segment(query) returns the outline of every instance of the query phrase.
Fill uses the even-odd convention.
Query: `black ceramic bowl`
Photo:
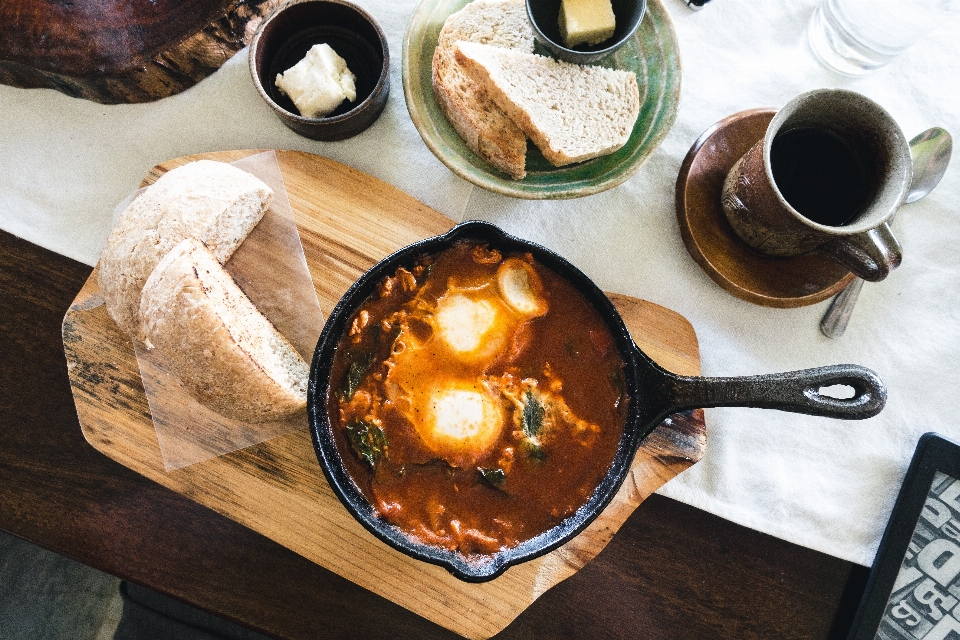
[[[620,48],[632,37],[638,28],[645,12],[646,0],[612,0],[612,7],[616,22],[614,34],[607,40],[597,45],[578,45],[573,48],[568,48],[564,45],[559,26],[559,19],[561,0],[526,0],[527,13],[537,40],[556,57],[562,60],[578,64],[585,64],[597,61]]]
[[[249,62],[252,78],[259,93],[287,127],[311,139],[329,141],[349,138],[368,128],[383,112],[389,92],[389,52],[385,35],[373,18],[361,8],[343,0],[293,0],[275,10],[261,23],[250,44]],[[291,100],[280,92],[275,83],[276,77],[300,61],[313,46],[322,43],[330,45],[345,61],[356,77],[356,101],[343,101],[333,113],[321,118],[308,118],[301,116]]]
[[[378,538],[403,553],[445,567],[462,580],[477,582],[493,579],[511,565],[538,557],[564,544],[594,520],[615,495],[628,471],[641,441],[669,414],[688,409],[723,406],[761,407],[845,419],[864,419],[877,414],[884,407],[886,392],[883,383],[873,371],[856,365],[840,365],[780,374],[737,378],[707,378],[678,376],[658,366],[635,345],[624,322],[606,295],[584,274],[560,256],[542,246],[508,235],[492,224],[473,220],[456,226],[448,233],[410,245],[376,264],[346,292],[325,323],[312,362],[308,392],[308,415],[313,442],[321,467],[334,492],[360,523]],[[573,284],[596,309],[609,328],[625,365],[624,376],[630,403],[622,437],[608,472],[587,502],[580,509],[548,531],[492,556],[470,557],[416,541],[378,516],[347,472],[335,444],[326,405],[332,364],[341,335],[349,328],[352,317],[382,279],[393,274],[399,266],[411,269],[419,256],[439,253],[461,239],[480,241],[505,253],[532,253],[535,259]],[[854,396],[843,400],[821,394],[820,388],[838,384],[854,388]]]

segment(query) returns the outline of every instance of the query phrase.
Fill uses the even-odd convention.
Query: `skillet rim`
[[[308,417],[312,443],[321,468],[334,493],[355,519],[378,539],[410,557],[446,568],[457,578],[469,582],[484,582],[496,578],[510,567],[547,554],[572,539],[596,519],[620,489],[632,464],[634,456],[643,438],[657,426],[657,422],[642,424],[640,380],[651,376],[650,365],[660,370],[635,344],[619,313],[601,289],[585,274],[557,253],[541,245],[509,234],[493,224],[478,220],[469,220],[456,225],[445,233],[412,243],[385,257],[365,272],[344,294],[327,318],[312,359],[307,394]],[[465,556],[457,552],[415,541],[397,527],[380,518],[346,470],[335,444],[326,405],[332,363],[339,340],[349,320],[384,277],[391,275],[401,266],[410,266],[420,255],[437,253],[463,239],[481,241],[510,252],[531,252],[537,260],[572,284],[590,303],[610,330],[624,364],[624,378],[628,407],[616,452],[607,472],[587,501],[575,512],[550,529],[511,548],[489,555]]]

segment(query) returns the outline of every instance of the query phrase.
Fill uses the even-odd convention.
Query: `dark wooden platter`
[[[51,0],[4,0],[0,5],[0,83],[26,88],[51,88],[72,96],[107,104],[148,102],[179,93],[210,75],[249,42],[261,20],[283,1],[278,0],[104,0],[97,2]]]

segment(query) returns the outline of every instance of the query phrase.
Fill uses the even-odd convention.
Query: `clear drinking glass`
[[[922,37],[960,12],[960,0],[823,0],[815,10],[808,29],[809,42],[816,57],[827,67],[845,75],[858,76],[867,74],[885,65]]]

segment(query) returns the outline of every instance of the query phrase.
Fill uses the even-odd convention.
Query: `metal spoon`
[[[904,202],[911,203],[924,197],[938,184],[948,166],[952,150],[952,139],[948,131],[938,127],[934,127],[923,132],[912,139],[909,143],[913,166],[913,175],[910,189]],[[846,288],[836,295],[820,323],[821,332],[828,338],[837,338],[844,333],[864,282],[861,278],[856,278]]]

